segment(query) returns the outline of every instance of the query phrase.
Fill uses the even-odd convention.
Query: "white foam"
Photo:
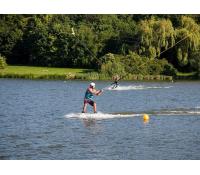
[[[156,111],[137,113],[138,114],[132,113],[118,113],[114,114],[110,113],[104,113],[100,112],[93,114],[95,113],[70,113],[65,115],[66,118],[71,118],[88,119],[98,119],[96,120],[104,119],[121,118],[128,118],[132,117],[141,116],[145,113],[151,116],[160,116],[158,115],[165,116],[192,116],[190,115],[200,116],[200,111],[196,110],[189,109],[181,110],[171,109],[173,110]]]
[[[104,119],[119,118],[125,118],[129,117],[140,116],[140,114],[112,114],[97,112],[99,113],[92,114],[94,113],[70,113],[65,115],[66,118],[74,118],[89,119]]]
[[[119,91],[128,90],[138,90],[153,89],[165,89],[173,87],[174,86],[146,86],[140,85],[136,86],[134,85],[131,85],[127,86],[119,86],[115,88],[110,87],[106,89],[109,90],[115,90]]]
[[[170,111],[156,112],[155,116],[156,115],[185,115],[183,116],[188,115],[200,115],[200,111],[186,110],[172,110]]]

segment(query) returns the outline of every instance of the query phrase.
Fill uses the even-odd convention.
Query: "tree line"
[[[52,14],[44,15],[1,15],[0,17],[0,54],[5,57],[8,64],[27,65],[55,67],[68,67],[91,68],[97,69],[103,72],[113,74],[110,70],[115,67],[113,71],[117,73],[162,74],[173,75],[175,71],[188,72],[196,71],[200,72],[200,15],[106,15],[74,15],[50,15]]]

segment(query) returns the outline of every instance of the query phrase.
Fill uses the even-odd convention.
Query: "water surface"
[[[181,82],[169,83],[163,82],[159,83],[151,82],[121,82],[119,88],[115,90],[107,89],[104,91],[103,95],[95,98],[99,113],[95,116],[90,114],[84,118],[79,114],[82,109],[83,97],[85,90],[90,82],[83,81],[53,81],[0,79],[0,159],[200,159],[200,82]],[[147,124],[142,121],[142,113],[148,113],[150,116],[150,120]],[[103,88],[108,86],[111,82],[97,82],[97,88]],[[88,107],[88,112],[92,113],[92,108]]]

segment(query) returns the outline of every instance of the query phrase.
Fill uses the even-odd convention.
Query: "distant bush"
[[[75,78],[75,74],[70,72],[68,73],[66,73],[65,79],[69,80],[70,79],[74,79]]]
[[[115,55],[110,53],[108,54],[107,54],[100,59],[105,61],[104,62],[101,66],[100,73],[104,74],[108,76],[112,76],[110,77],[117,75],[121,75],[121,76],[125,74],[125,71],[124,66],[120,60],[120,58],[113,56]]]
[[[111,80],[111,76],[110,78],[108,75],[101,73],[99,75],[99,80]]]
[[[7,66],[6,62],[6,58],[0,54],[0,69],[3,69]]]
[[[82,80],[86,80],[87,78],[87,74],[85,73],[77,73],[76,75],[75,73],[75,78],[73,79]]]
[[[162,70],[161,74],[166,75],[172,76],[176,76],[177,72],[177,69],[174,68],[172,64],[168,63],[168,61],[164,59],[162,60],[160,60],[160,62],[162,66]]]
[[[134,52],[130,52],[127,56],[121,55],[115,55],[110,53],[105,55],[101,58],[102,64],[101,63],[100,73],[108,76],[111,77],[115,75],[120,75],[118,76],[123,77],[128,80],[131,79],[144,80],[142,79],[149,80],[158,80],[163,79],[163,77],[159,77],[155,78],[156,77],[152,77],[149,75],[160,75],[175,76],[177,71],[166,59],[159,60],[155,59],[151,59],[144,56],[141,56]]]
[[[130,52],[129,54],[125,56],[121,56],[122,58],[120,59],[124,66],[125,72],[127,73],[145,75],[168,75],[172,76],[176,75],[177,70],[170,64],[168,62],[166,59],[158,60],[148,58],[144,56],[141,56],[134,52]],[[151,77],[148,77],[148,79],[151,79]]]
[[[193,70],[191,71],[196,71],[197,73],[197,77],[200,78],[200,51],[196,51],[198,52],[194,52],[191,54],[191,58],[189,60],[191,67]]]
[[[99,80],[99,74],[96,72],[90,72],[92,73],[87,73],[87,79],[90,80]]]
[[[147,61],[148,58],[139,56],[138,54],[134,52],[130,52],[129,54],[125,56],[121,56],[121,62],[123,63],[125,70],[126,73],[135,74],[139,74],[146,75],[148,74],[146,61]]]

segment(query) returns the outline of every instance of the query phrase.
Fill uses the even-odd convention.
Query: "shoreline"
[[[66,74],[39,74],[41,75],[35,74],[29,74],[11,73],[1,73],[0,71],[0,78],[20,79],[42,80],[75,80],[102,81],[113,81],[112,77],[106,76],[102,74],[96,73],[84,73],[70,74],[72,73]],[[122,80],[123,81],[173,81],[173,77],[172,76],[158,75],[144,75],[146,76],[138,75],[129,75]]]
[[[113,81],[113,77],[100,73],[96,72],[96,71],[91,69],[69,68],[61,68],[43,67],[23,66],[19,66],[9,65],[4,69],[0,69],[0,78],[11,78],[16,79],[47,80],[76,80],[97,81]],[[174,76],[160,75],[144,75],[128,74],[122,79],[125,81],[171,81],[169,82],[177,81],[181,81],[188,80],[197,81],[199,80],[197,76],[194,75],[196,74],[191,74],[190,76],[186,75],[184,76],[183,74]]]

